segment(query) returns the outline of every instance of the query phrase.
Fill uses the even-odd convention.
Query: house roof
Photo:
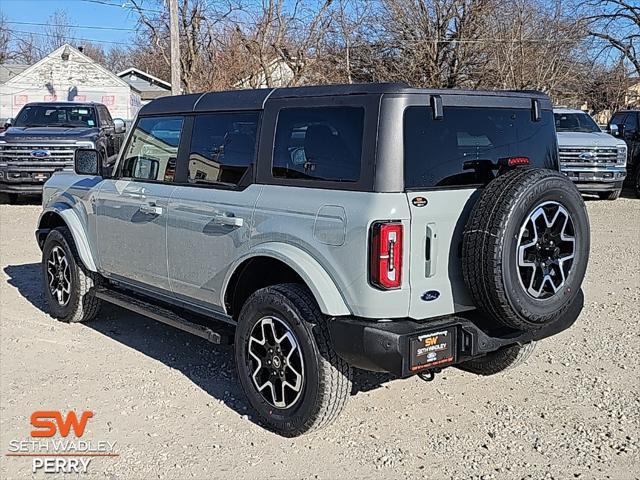
[[[103,72],[103,74],[110,77],[123,86],[130,87],[128,83],[100,64],[86,55],[76,48],[69,44],[64,44],[44,57],[33,65],[29,66],[10,79],[10,81],[18,80],[24,77],[28,77],[30,73],[35,70],[41,65],[68,49],[72,50],[74,54],[80,57],[84,62],[91,63],[93,67]]]
[[[167,89],[171,89],[171,84],[152,75],[147,72],[138,69],[133,67],[130,67],[116,74],[121,78],[125,76],[133,74],[138,77],[146,80],[150,83],[156,84],[164,87]]]
[[[0,64],[0,84],[4,83],[16,76],[25,70],[30,67],[30,65],[24,64]]]

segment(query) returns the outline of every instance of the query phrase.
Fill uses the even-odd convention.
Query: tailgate
[[[479,193],[478,189],[450,189],[437,191],[407,192],[407,199],[411,214],[409,281],[411,290],[409,316],[416,319],[428,318],[475,308],[468,293],[463,280],[460,260],[462,248],[463,231],[469,215]]]

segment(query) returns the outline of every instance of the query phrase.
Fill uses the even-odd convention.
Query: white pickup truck
[[[580,110],[561,108],[554,109],[555,124],[558,140],[560,168],[576,185],[581,192],[598,194],[601,199],[615,200],[619,197],[626,174],[627,152],[627,147],[624,141],[602,131],[591,117],[586,113]]]

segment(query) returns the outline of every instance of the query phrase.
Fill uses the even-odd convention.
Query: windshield
[[[95,127],[97,124],[95,116],[94,108],[85,106],[43,105],[30,105],[23,108],[14,121],[12,126],[17,127],[48,127],[52,126],[71,127]]]
[[[554,113],[555,121],[556,131],[561,132],[575,132],[596,133],[601,131],[595,121],[586,113]]]

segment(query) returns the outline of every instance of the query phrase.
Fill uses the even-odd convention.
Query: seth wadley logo
[[[32,457],[32,473],[42,472],[47,473],[86,473],[93,458],[98,457],[117,457],[115,450],[116,442],[79,440],[84,434],[87,423],[94,415],[92,411],[83,411],[79,419],[75,412],[71,411],[65,416],[59,411],[35,411],[30,418],[30,422],[34,429],[30,432],[31,439],[19,440],[10,440],[7,457]],[[75,438],[67,438],[72,431]],[[54,438],[58,433],[61,438]]]

